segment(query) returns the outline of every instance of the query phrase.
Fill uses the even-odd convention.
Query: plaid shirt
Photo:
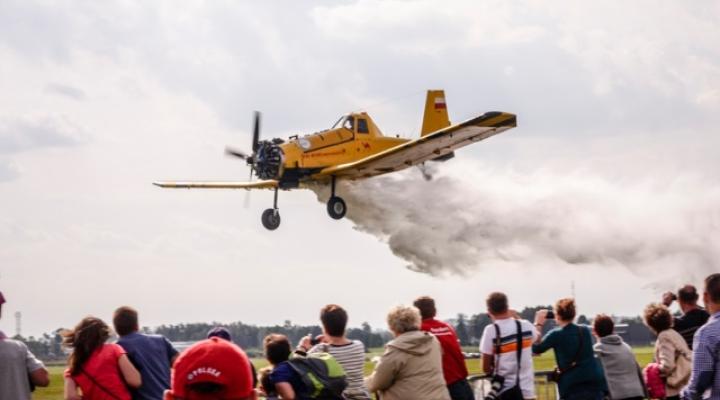
[[[707,323],[698,330],[694,336],[693,353],[693,365],[691,379],[689,385],[685,389],[682,394],[683,399],[690,400],[708,399],[716,400],[720,400],[720,312],[717,312],[710,317]],[[710,392],[708,398],[706,392]]]

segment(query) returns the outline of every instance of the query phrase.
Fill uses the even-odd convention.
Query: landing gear
[[[261,220],[264,227],[269,230],[274,230],[278,228],[280,224],[281,220],[278,207],[277,208],[278,194],[278,190],[279,189],[275,188],[274,195],[274,201],[273,208],[266,209],[262,214]]]
[[[329,200],[327,204],[327,211],[331,218],[336,219],[341,219],[345,216],[347,209],[346,205],[343,199],[336,196],[332,196]]]
[[[330,217],[337,220],[342,219],[345,215],[347,211],[347,206],[343,199],[335,195],[336,181],[335,175],[333,176],[331,182],[331,196],[327,204],[327,210]]]

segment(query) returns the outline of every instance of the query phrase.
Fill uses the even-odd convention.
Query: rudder
[[[444,90],[428,90],[426,99],[425,108],[421,132],[421,136],[424,136],[428,134],[447,127],[450,126],[445,98]]]

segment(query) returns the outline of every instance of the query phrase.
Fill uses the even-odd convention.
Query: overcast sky
[[[142,325],[212,320],[270,324],[283,322],[316,323],[319,307],[332,301],[348,308],[352,326],[367,321],[380,328],[388,308],[427,293],[437,298],[441,318],[484,311],[484,298],[491,290],[505,290],[514,306],[546,304],[570,294],[573,280],[581,313],[637,314],[664,289],[674,288],[720,269],[720,47],[720,3],[713,1],[562,2],[454,1],[241,2],[237,1],[44,2],[1,0],[0,5],[0,288],[8,300],[0,328],[14,333],[13,312],[22,310],[25,335],[71,326],[88,313],[109,320],[114,307],[127,304],[140,309]],[[224,145],[249,148],[252,110],[263,110],[263,137],[281,137],[328,128],[342,113],[366,109],[385,133],[418,136],[425,89],[445,88],[451,120],[460,121],[494,109],[518,114],[519,127],[457,152],[457,158],[436,167],[436,180],[426,184],[417,170],[340,188],[351,201],[349,219],[332,221],[312,191],[281,192],[282,227],[271,233],[260,225],[260,212],[272,204],[271,192],[254,192],[249,208],[243,208],[244,191],[163,191],[150,182],[168,179],[246,179],[248,171],[241,161],[223,156]]]

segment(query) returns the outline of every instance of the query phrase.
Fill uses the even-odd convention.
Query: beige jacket
[[[400,335],[386,345],[385,351],[371,376],[366,379],[366,385],[371,392],[380,392],[381,400],[450,400],[449,394],[444,381],[441,357],[441,348],[437,339],[429,333],[420,331],[411,331]]]
[[[690,358],[692,353],[687,344],[680,334],[673,329],[667,329],[658,335],[655,347],[655,361],[659,364],[662,377],[669,377],[679,372],[676,368],[676,360],[680,357],[684,356]],[[679,387],[672,387],[666,384],[666,397],[677,396],[682,388],[687,382]]]

